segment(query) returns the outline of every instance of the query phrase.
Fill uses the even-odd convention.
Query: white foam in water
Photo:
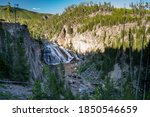
[[[49,44],[45,44],[44,47],[44,51],[43,55],[45,63],[49,65],[57,65],[61,63],[69,63],[74,59],[79,60],[79,59],[76,54],[72,53],[68,50],[62,47],[59,47],[57,44],[53,43],[47,43]]]

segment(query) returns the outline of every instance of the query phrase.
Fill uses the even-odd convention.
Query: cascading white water
[[[70,51],[69,50],[57,45],[58,44],[52,43],[48,43],[44,45],[43,56],[43,58],[46,64],[51,65],[57,65],[61,63],[70,63],[73,59],[78,60],[79,60],[78,56]]]

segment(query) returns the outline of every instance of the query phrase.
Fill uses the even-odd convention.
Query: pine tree
[[[6,7],[7,16],[7,20],[10,21],[10,8],[11,10],[10,2],[8,2],[8,5]]]
[[[39,100],[40,100],[44,99],[44,94],[42,90],[41,83],[41,81],[40,80],[36,80],[34,85],[33,88],[33,94],[32,99]]]
[[[16,59],[18,60],[15,61],[15,65],[13,69],[14,69],[14,78],[15,80],[24,81],[24,82],[29,80],[29,65],[27,64],[27,60],[25,54],[25,50],[23,46],[24,41],[22,37],[20,37],[17,41],[17,50],[16,50],[18,54],[18,57]]]

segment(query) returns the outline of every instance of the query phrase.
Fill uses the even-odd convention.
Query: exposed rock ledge
[[[113,41],[116,37],[120,38],[121,36],[121,32],[123,29],[123,24],[119,24],[111,27],[103,26],[97,26],[95,27],[96,29],[92,31],[87,31],[81,34],[76,32],[78,31],[77,30],[78,26],[74,26],[73,29],[73,34],[68,34],[68,30],[67,26],[64,26],[59,36],[54,39],[59,45],[61,45],[66,48],[69,47],[73,49],[79,53],[93,52],[97,50],[101,50],[99,51],[104,52],[106,47],[108,47],[112,45]],[[130,29],[128,28],[132,28],[137,26],[137,23],[126,23],[125,25],[125,29],[128,30]]]

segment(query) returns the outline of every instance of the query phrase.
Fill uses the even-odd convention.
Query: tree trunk
[[[25,82],[13,81],[0,80],[0,83],[7,84],[12,84],[25,85],[31,85],[31,83]]]
[[[142,63],[143,57],[143,50],[144,46],[145,32],[145,26],[144,29],[144,34],[142,40],[142,46],[141,51],[140,62],[139,71],[137,84],[136,89],[136,96],[135,94],[136,98],[137,100],[138,98],[138,94],[140,82],[141,74],[142,67],[143,61]]]
[[[132,39],[131,34],[131,29],[129,29],[129,50],[130,62],[130,78],[132,83],[133,77],[132,79],[133,74],[132,69],[132,41],[131,37]]]
[[[146,89],[147,81],[146,83],[148,75],[148,72],[149,68],[148,70],[149,66],[149,61],[150,53],[148,48],[148,57],[147,61],[146,72],[144,82],[144,87],[143,100],[145,99],[146,95]]]

